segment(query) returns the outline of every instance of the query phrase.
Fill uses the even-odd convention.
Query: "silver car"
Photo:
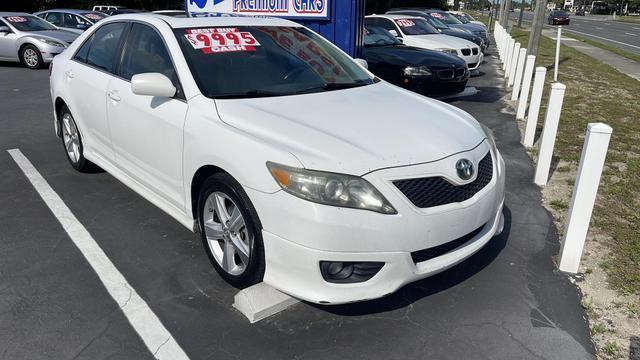
[[[21,62],[27,67],[33,69],[42,68],[46,64],[52,61],[54,57],[64,51],[72,41],[76,39],[78,35],[72,32],[60,29],[53,25],[33,15],[26,13],[0,12],[0,61],[10,61]]]
[[[42,18],[58,27],[75,33],[80,34],[97,22],[109,16],[108,15],[100,12],[88,10],[64,9],[53,9],[34,13],[38,17]]]

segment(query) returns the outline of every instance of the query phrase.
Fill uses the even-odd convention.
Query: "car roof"
[[[300,27],[301,25],[292,21],[284,19],[272,17],[233,16],[221,16],[185,17],[175,17],[153,13],[138,14],[125,14],[112,16],[110,19],[133,20],[143,20],[151,18],[160,19],[167,23],[171,28],[191,28],[213,26],[211,27],[223,26],[275,26]]]
[[[34,15],[24,12],[0,12],[0,17],[11,16],[32,16]]]
[[[59,8],[55,8],[57,9],[52,9],[44,10],[36,13],[53,12],[65,12],[77,14],[94,13],[100,13],[100,11],[89,10],[83,9],[73,9]]]
[[[379,14],[373,14],[366,17],[382,17],[395,20],[396,19],[415,19],[424,20],[424,19],[418,16],[401,14],[383,14],[377,15]]]

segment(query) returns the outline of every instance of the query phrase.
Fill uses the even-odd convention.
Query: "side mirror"
[[[10,33],[11,31],[11,29],[7,26],[0,26],[0,33]]]
[[[357,58],[353,60],[361,66],[367,69],[368,69],[368,65],[367,61],[361,58]]]
[[[142,95],[160,97],[165,97],[169,98],[174,96],[176,92],[176,89],[171,80],[163,74],[157,73],[141,73],[133,76],[131,80],[131,88],[133,93],[137,95]]]
[[[395,37],[399,37],[399,35],[397,31],[392,29],[393,30],[389,30],[389,33]]]

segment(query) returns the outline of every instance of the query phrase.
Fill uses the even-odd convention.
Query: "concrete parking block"
[[[235,296],[233,306],[235,308],[248,318],[251,323],[257,322],[263,319],[278,313],[299,302],[299,300],[291,297],[262,282],[239,291]]]

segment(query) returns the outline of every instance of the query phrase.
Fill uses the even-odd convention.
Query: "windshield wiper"
[[[361,81],[357,81],[349,83],[326,83],[322,85],[318,86],[314,86],[296,91],[295,94],[301,94],[313,92],[317,92],[322,90],[327,91],[345,89],[363,86],[371,84],[367,81]]]
[[[224,94],[220,95],[214,95],[211,97],[218,99],[225,99],[246,98],[270,97],[277,96],[282,96],[287,95],[286,93],[270,91],[266,90],[249,90],[244,92]]]

